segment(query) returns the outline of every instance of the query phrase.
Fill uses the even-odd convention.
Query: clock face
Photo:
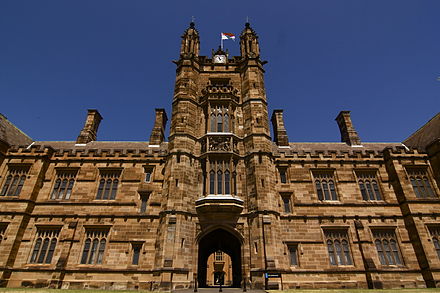
[[[226,56],[224,55],[215,55],[214,58],[214,63],[226,63]]]

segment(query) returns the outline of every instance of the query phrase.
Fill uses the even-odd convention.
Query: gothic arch
[[[232,287],[240,287],[242,278],[242,251],[243,237],[232,228],[227,228],[224,226],[214,226],[200,234],[197,238],[198,248],[198,268],[197,279],[199,287],[207,287],[207,263],[209,255],[216,251],[220,250],[229,255],[232,261]]]

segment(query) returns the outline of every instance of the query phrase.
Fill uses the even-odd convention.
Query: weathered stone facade
[[[149,142],[97,142],[98,127],[102,118],[97,110],[90,110],[76,142],[33,141],[1,117],[0,159],[0,274],[2,287],[100,288],[125,289],[177,289],[209,285],[212,279],[206,275],[209,255],[219,250],[229,255],[231,260],[232,286],[294,288],[375,288],[436,287],[440,281],[440,192],[440,139],[424,134],[423,128],[412,136],[407,146],[401,143],[363,143],[352,125],[349,111],[342,111],[337,117],[342,143],[303,143],[289,142],[282,110],[275,110],[272,116],[274,135],[271,139],[264,80],[264,62],[260,57],[258,37],[248,23],[240,36],[241,56],[230,57],[219,48],[211,57],[199,56],[199,35],[192,22],[183,36],[177,68],[168,142],[164,140],[167,117],[163,109],[156,109],[156,119]],[[440,129],[436,118],[428,129]]]

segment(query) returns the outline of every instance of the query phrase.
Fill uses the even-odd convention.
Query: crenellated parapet
[[[166,143],[160,147],[148,147],[148,143],[139,143],[134,147],[124,147],[126,148],[119,147],[113,148],[108,146],[99,147],[99,146],[87,148],[55,148],[44,143],[40,144],[35,144],[29,147],[21,146],[13,146],[8,150],[7,157],[39,157],[44,156],[55,159],[80,159],[82,160],[88,158],[95,159],[99,158],[108,159],[110,158],[115,159],[138,159],[154,157],[158,158],[167,156],[168,152]]]

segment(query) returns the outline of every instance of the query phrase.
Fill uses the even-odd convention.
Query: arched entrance
[[[241,269],[241,242],[232,234],[222,229],[217,229],[205,235],[199,242],[198,257],[198,283],[199,287],[207,287],[207,265],[208,257],[213,253],[217,251],[222,251],[230,256],[232,263],[232,287],[240,287],[241,285],[242,274]]]

